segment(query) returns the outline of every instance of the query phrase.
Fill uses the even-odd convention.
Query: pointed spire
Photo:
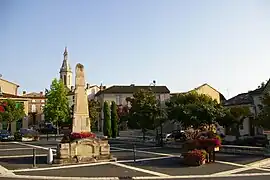
[[[64,60],[67,60],[68,59],[68,55],[67,46],[65,46],[64,55],[63,53],[64,57]]]
[[[60,71],[60,72],[64,71],[62,72],[66,72],[70,71],[71,73],[71,67],[68,61],[68,53],[67,48],[66,46],[63,54],[64,58],[64,59],[62,63],[62,65]]]

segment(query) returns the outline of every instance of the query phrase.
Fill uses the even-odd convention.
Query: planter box
[[[34,138],[24,137],[22,137],[22,141],[25,142],[30,141],[34,141]]]

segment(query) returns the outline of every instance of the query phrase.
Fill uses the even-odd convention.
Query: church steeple
[[[70,89],[71,89],[72,83],[72,70],[70,65],[68,61],[68,53],[67,48],[66,46],[63,54],[64,57],[61,68],[60,69],[60,79],[62,79],[65,85]]]
[[[63,53],[64,57],[64,60],[68,60],[68,54],[67,47],[65,47],[64,54]]]

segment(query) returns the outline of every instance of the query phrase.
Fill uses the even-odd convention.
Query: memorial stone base
[[[84,163],[88,163],[112,161],[116,161],[116,158],[113,158],[110,152],[110,145],[108,144],[108,140],[89,138],[85,138],[73,142],[67,143],[59,143],[57,146],[56,158],[54,159],[54,163],[57,164],[65,164]]]

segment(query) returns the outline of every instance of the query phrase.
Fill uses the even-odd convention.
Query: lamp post
[[[150,83],[149,87],[150,85],[150,88],[154,94],[156,99],[156,90],[155,92],[156,81],[154,80]],[[159,138],[158,133],[158,129],[156,126],[156,141],[157,143],[159,139],[158,136]],[[155,120],[156,121],[156,117],[154,117],[154,122]],[[151,89],[151,87],[152,86],[155,88]],[[157,125],[156,122],[155,122],[155,125]]]

